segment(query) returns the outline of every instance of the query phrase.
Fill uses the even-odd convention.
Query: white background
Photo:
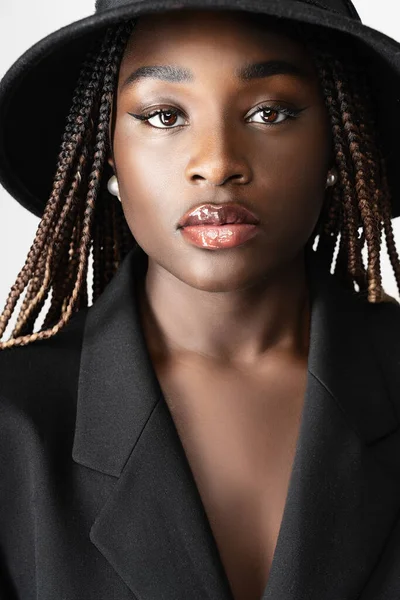
[[[64,2],[60,0],[0,0],[0,78],[17,58],[34,43],[62,26],[94,13],[94,0],[75,0],[71,2]],[[25,261],[28,252],[34,239],[39,219],[20,206],[0,185],[0,312],[3,309],[8,293]],[[399,9],[396,0],[355,0],[354,3],[364,24],[379,30],[400,41]],[[384,248],[382,262],[383,284],[389,294],[400,299],[387,255]],[[394,224],[396,240],[400,250],[400,219],[395,219]],[[13,325],[16,317],[16,310],[7,329],[4,339],[8,339],[8,333]],[[35,325],[35,331],[42,320],[43,316]]]

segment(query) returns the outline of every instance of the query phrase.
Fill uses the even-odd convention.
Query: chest
[[[157,376],[184,449],[209,521],[235,600],[259,600],[266,585],[272,562],[283,514],[299,429],[306,383],[306,369],[298,367],[284,377],[282,372],[263,376],[207,366],[200,362],[169,365],[156,365]]]

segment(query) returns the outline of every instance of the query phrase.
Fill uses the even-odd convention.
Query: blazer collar
[[[307,268],[311,295],[311,323],[307,386],[300,430],[285,509],[269,580],[261,600],[283,600],[355,598],[363,586],[389,532],[400,503],[400,483],[394,474],[399,465],[400,448],[395,452],[385,452],[386,448],[399,444],[399,423],[393,404],[400,379],[394,372],[390,379],[378,352],[383,339],[376,323],[385,309],[369,305],[354,294],[343,289],[313,252]],[[114,278],[88,312],[83,341],[78,389],[77,418],[72,456],[77,463],[118,479],[110,499],[97,516],[90,533],[91,540],[110,562],[134,594],[142,600],[197,600],[233,600],[215,540],[188,462],[148,354],[138,311],[135,282],[146,274],[147,255],[137,246],[126,256]],[[399,351],[393,345],[386,354],[399,362]]]

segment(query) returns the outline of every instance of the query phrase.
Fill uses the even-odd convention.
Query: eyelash
[[[264,110],[272,110],[276,112],[280,112],[286,115],[287,119],[279,123],[259,123],[267,126],[275,126],[298,117],[298,115],[305,109],[292,109],[276,104],[264,104],[251,114],[249,118]],[[140,114],[129,113],[130,115],[139,120],[146,121],[160,114],[169,113],[173,115],[182,115],[182,111],[172,108],[167,109],[158,109],[150,113]],[[167,127],[169,126],[157,127],[147,123],[145,124],[156,129],[176,129],[183,126],[182,125]]]

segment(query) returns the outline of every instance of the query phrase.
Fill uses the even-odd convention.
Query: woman
[[[400,291],[400,268],[390,221],[396,214],[396,93],[400,72],[393,59],[396,43],[362,25],[353,6],[348,1],[321,7],[294,1],[256,5],[249,0],[245,11],[166,4],[167,11],[153,11],[155,5],[113,2],[98,2],[97,14],[47,38],[7,74],[0,89],[2,182],[24,206],[41,216],[36,238],[0,318],[2,336],[23,291],[27,288],[12,336],[1,343],[0,364],[2,499],[0,533],[2,597],[9,599],[272,600],[371,600],[399,598],[400,553],[399,307],[382,290],[379,259],[383,232]],[[88,300],[87,273],[91,247],[94,267],[92,306]],[[21,139],[37,140],[38,148],[24,161]],[[52,299],[40,331],[32,331],[46,299]],[[33,105],[29,119],[23,109],[30,88]],[[360,253],[365,243],[369,252],[366,269]],[[53,154],[64,129],[58,163]],[[77,80],[78,66],[91,46]]]

